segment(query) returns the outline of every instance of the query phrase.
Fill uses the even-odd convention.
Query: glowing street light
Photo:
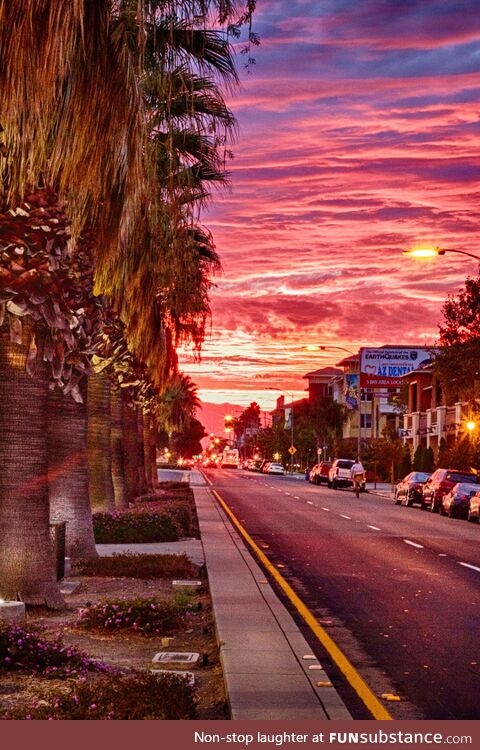
[[[467,429],[470,433],[471,432],[476,429],[476,423],[472,421],[468,421],[466,424]]]
[[[438,256],[442,256],[449,252],[460,254],[473,258],[480,261],[480,256],[468,252],[463,250],[450,248],[442,248],[438,246],[433,247],[429,246],[418,246],[410,249],[402,251],[402,254],[407,256],[421,258],[430,258]]]

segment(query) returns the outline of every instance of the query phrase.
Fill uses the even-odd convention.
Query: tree
[[[178,432],[173,432],[171,440],[171,447],[176,454],[184,458],[191,458],[192,456],[202,454],[202,448],[201,441],[207,434],[204,427],[198,419],[192,418],[189,425],[185,430]]]
[[[412,461],[411,456],[410,449],[407,443],[405,443],[403,449],[403,453],[400,464],[400,476],[404,477],[409,474],[412,470]]]
[[[439,327],[440,336],[439,338],[440,350],[435,353],[434,362],[434,369],[441,384],[446,403],[453,403],[459,399],[471,401],[472,407],[476,407],[476,400],[480,395],[480,375],[479,371],[480,351],[480,274],[475,277],[467,277],[464,289],[460,291],[456,297],[449,296],[442,308],[444,322]]]
[[[424,446],[420,443],[415,450],[412,465],[412,469],[415,471],[424,472],[425,456],[425,450]]]
[[[428,473],[433,472],[435,465],[435,456],[431,446],[426,448],[423,459],[423,470]]]

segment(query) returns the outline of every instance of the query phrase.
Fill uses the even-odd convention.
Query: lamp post
[[[326,351],[332,349],[344,351],[350,354],[355,356],[356,353],[342,346],[326,344],[309,344],[311,345],[306,345],[301,348],[305,350],[311,352]]]
[[[432,247],[424,246],[426,247],[416,247],[402,251],[402,254],[407,256],[421,258],[427,258],[445,255],[448,252],[452,252],[457,254],[461,254],[474,259],[480,262],[480,256],[468,252],[463,250],[450,248]]]

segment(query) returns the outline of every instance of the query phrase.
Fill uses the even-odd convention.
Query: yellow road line
[[[262,563],[279,585],[292,604],[319,640],[348,682],[358,695],[373,717],[378,720],[393,720],[393,718],[378,699],[342,651],[319,623],[313,614],[293,590],[284,578],[268,559],[221,497],[216,490],[212,489],[213,493],[223,509]],[[205,477],[211,486],[212,481]]]

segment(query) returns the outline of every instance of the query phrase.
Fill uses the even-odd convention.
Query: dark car
[[[480,490],[478,490],[470,499],[468,515],[467,516],[468,521],[479,523],[480,519]]]
[[[457,483],[442,499],[440,511],[442,515],[447,515],[451,518],[467,518],[470,507],[470,498],[476,494],[476,487],[470,483]]]
[[[429,506],[432,512],[440,512],[443,497],[458,483],[478,484],[478,478],[476,473],[453,469],[437,469],[423,486],[421,505],[422,510],[426,510]]]
[[[411,472],[398,483],[395,489],[394,496],[395,504],[399,505],[401,504],[410,507],[415,503],[421,504],[422,500],[422,490],[424,485],[431,475],[429,473],[419,472]]]
[[[318,485],[323,483],[328,484],[328,477],[329,471],[332,465],[332,462],[326,461],[322,461],[314,466],[310,472],[309,481],[314,484]]]

